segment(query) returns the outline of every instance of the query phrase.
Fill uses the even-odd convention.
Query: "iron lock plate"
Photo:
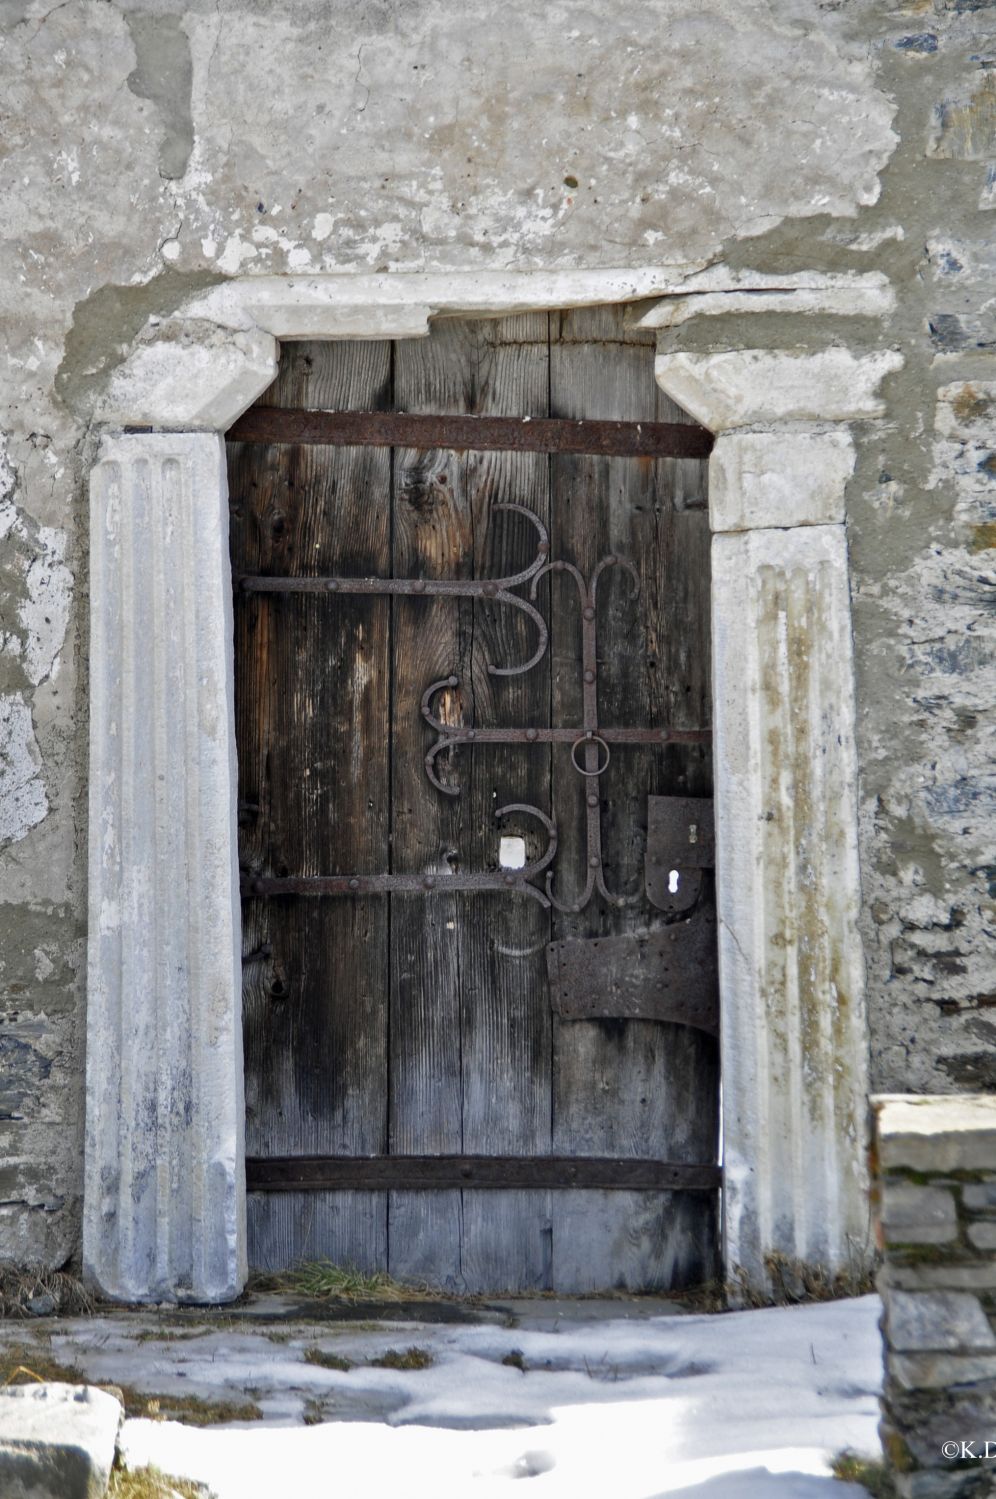
[[[713,803],[711,799],[658,796],[649,796],[648,801],[648,825],[645,868],[645,889],[649,901],[660,910],[673,914],[689,909],[698,899],[702,886],[702,872],[715,868],[715,841]]]

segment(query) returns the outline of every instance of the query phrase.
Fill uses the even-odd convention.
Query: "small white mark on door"
[[[669,873],[668,886],[669,893],[673,894],[677,893],[679,886],[679,873],[676,869],[672,869]]]
[[[524,838],[516,836],[502,836],[500,840],[499,855],[500,868],[514,870],[524,868],[526,861],[526,851]]]

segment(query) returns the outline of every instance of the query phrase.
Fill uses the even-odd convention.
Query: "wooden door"
[[[707,1279],[716,1271],[718,1056],[712,1022],[651,1018],[602,994],[627,989],[630,953],[711,935],[711,874],[698,870],[692,904],[648,900],[648,798],[692,798],[705,809],[712,785],[708,742],[612,742],[604,771],[601,750],[562,732],[585,721],[585,661],[596,677],[598,722],[620,732],[708,729],[710,708],[705,464],[701,460],[232,440],[229,447],[235,610],[251,1263],[271,1268],[320,1257],[464,1291],[670,1289]],[[689,422],[654,385],[651,338],[625,330],[620,308],[472,322],[440,321],[424,340],[288,345],[264,408]],[[407,591],[261,591],[260,579],[391,579]],[[620,906],[598,891],[575,913],[592,871],[592,824],[600,829],[599,881]],[[557,831],[551,888],[513,866],[542,859]],[[594,622],[585,620],[582,587],[608,555],[619,560],[601,571]],[[715,1000],[714,949],[699,958],[703,1015]],[[482,589],[533,567],[538,575],[515,589]],[[507,599],[532,600],[549,638],[540,655],[537,617]],[[455,741],[426,766],[438,736]]]

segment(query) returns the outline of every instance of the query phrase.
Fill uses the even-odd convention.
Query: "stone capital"
[[[855,451],[848,429],[814,433],[793,431],[730,432],[719,435],[711,455],[709,477],[710,524],[713,532],[732,532],[763,528],[782,528],[842,523],[844,519],[844,491],[854,467]]]
[[[813,354],[755,349],[701,353],[694,352],[658,353],[655,364],[656,380],[663,390],[691,415],[713,432],[785,422],[817,424],[874,418],[883,415],[886,406],[877,391],[883,378],[903,366],[903,357],[893,350],[858,356],[843,348],[830,348]]]

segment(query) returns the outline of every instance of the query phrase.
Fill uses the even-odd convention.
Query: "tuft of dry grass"
[[[0,1266],[0,1318],[33,1318],[52,1315],[72,1316],[93,1315],[96,1302],[81,1280],[65,1272],[27,1265],[23,1266]],[[41,1312],[38,1307],[47,1307],[49,1299],[52,1304],[50,1309]]]
[[[354,1367],[352,1362],[348,1359],[336,1354],[326,1352],[316,1347],[309,1347],[304,1354],[304,1361],[312,1365],[336,1371],[347,1372]]]
[[[778,1304],[791,1304],[801,1302],[825,1301],[862,1296],[875,1290],[874,1273],[861,1259],[854,1266],[832,1271],[821,1265],[811,1265],[779,1253],[768,1253],[764,1261],[772,1284],[772,1299]]]
[[[126,1416],[163,1421],[174,1421],[187,1425],[200,1427],[218,1424],[262,1420],[263,1411],[254,1401],[207,1400],[193,1395],[148,1394],[127,1386],[117,1386],[122,1395]]]
[[[883,1462],[862,1457],[846,1449],[837,1455],[831,1462],[831,1470],[835,1478],[864,1486],[875,1499],[897,1499],[897,1492],[890,1476]]]
[[[211,1499],[211,1492],[204,1486],[194,1482],[164,1474],[155,1466],[146,1466],[138,1469],[115,1468],[112,1472],[107,1495],[109,1499]]]
[[[403,1350],[389,1349],[381,1356],[369,1361],[370,1367],[400,1370],[423,1370],[432,1366],[434,1362],[432,1354],[426,1349],[413,1346]]]
[[[254,1276],[251,1289],[258,1291],[283,1291],[318,1299],[337,1299],[349,1302],[377,1302],[394,1303],[422,1299],[439,1299],[441,1294],[422,1284],[402,1284],[383,1272],[366,1273],[349,1266],[341,1266],[327,1260],[300,1263],[292,1270],[275,1274]]]
[[[155,1329],[143,1329],[134,1336],[134,1341],[139,1344],[154,1342],[166,1343],[184,1341],[190,1341],[209,1336],[218,1329],[211,1326],[201,1326],[190,1329],[163,1326]]]
[[[24,1384],[49,1381],[76,1384],[87,1382],[79,1366],[59,1363],[43,1345],[37,1344],[16,1343],[0,1349],[0,1386]]]
[[[308,1427],[324,1423],[326,1413],[324,1404],[319,1400],[309,1397],[305,1402],[302,1414],[302,1424]]]
[[[749,1284],[746,1272],[740,1268],[730,1280],[709,1282],[676,1294],[674,1299],[693,1312],[711,1314],[744,1309],[756,1309],[772,1305],[787,1305],[853,1298],[868,1294],[875,1289],[874,1269],[867,1267],[863,1257],[856,1259],[853,1266],[834,1271],[820,1265],[810,1264],[773,1251],[764,1257],[771,1287],[771,1294],[761,1294]]]

